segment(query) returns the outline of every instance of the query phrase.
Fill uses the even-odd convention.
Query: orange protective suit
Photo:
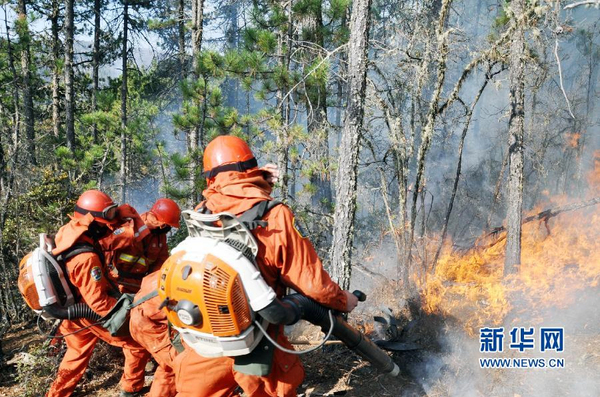
[[[63,320],[59,331],[64,337],[67,346],[67,350],[59,368],[56,378],[46,396],[51,397],[65,397],[70,396],[84,373],[92,355],[93,349],[99,338],[112,345],[123,348],[125,359],[124,372],[120,382],[123,390],[131,392],[139,391],[144,386],[144,368],[150,354],[129,337],[113,337],[102,327],[87,319]],[[69,278],[75,289],[78,301],[84,301],[94,312],[104,317],[116,303],[115,292],[105,275],[106,268],[96,253],[88,252],[71,257],[65,264]],[[94,219],[90,213],[78,219],[74,218],[59,230],[55,238],[56,247],[52,254],[58,255],[78,243],[86,243],[94,245],[99,251],[102,247],[123,247],[131,243],[140,235],[132,230],[133,224],[126,220],[112,233],[101,239],[99,244],[85,234]]]
[[[110,271],[108,276],[118,284],[121,292],[136,293],[139,291],[142,280],[145,276],[159,269],[169,256],[167,242],[166,234],[157,234],[152,231],[157,230],[166,225],[166,224],[158,220],[154,214],[149,211],[140,216],[149,232],[139,244],[129,246],[124,249],[114,252],[107,260]]]
[[[147,397],[171,397],[176,395],[175,378],[173,370],[173,361],[177,353],[172,345],[167,324],[166,313],[158,307],[161,303],[160,298],[156,296],[133,308],[130,313],[130,330],[132,337],[152,355],[158,364],[150,392]],[[134,301],[135,302],[145,297],[157,288],[159,272],[155,271],[143,279],[140,290],[136,295]]]
[[[279,205],[266,214],[263,220],[267,222],[267,227],[260,227],[252,231],[258,242],[257,264],[265,280],[275,291],[279,297],[283,296],[287,286],[330,308],[342,311],[346,310],[346,296],[339,286],[333,282],[325,271],[310,241],[300,233],[290,209],[284,205]],[[304,371],[298,356],[275,349],[274,363],[270,375],[262,377],[236,373],[233,369],[234,360],[228,357],[212,359],[200,357],[188,346],[176,359],[175,368],[178,397],[199,397],[232,396],[237,385],[241,386],[247,396],[268,396],[287,397],[296,395],[296,389],[301,383],[304,377]],[[218,174],[203,194],[207,200],[204,204],[213,212],[229,212],[239,215],[261,201],[270,199],[271,188],[264,178],[263,171],[255,169],[244,172],[223,172]],[[278,343],[291,349],[291,345],[285,336],[282,327],[272,326],[268,330],[271,336],[277,336]]]

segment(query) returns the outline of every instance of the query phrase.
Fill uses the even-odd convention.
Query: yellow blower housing
[[[185,252],[181,251],[169,259],[162,267],[159,285],[159,295],[164,299],[168,298],[168,306],[174,308],[178,305],[178,310],[168,310],[168,319],[175,327],[187,327],[188,329],[221,337],[238,336],[252,324],[252,313],[238,273],[230,266],[214,255],[208,254],[199,262],[184,259]]]
[[[32,253],[29,253],[20,260],[19,267],[18,288],[23,298],[28,306],[37,313],[41,312],[42,308],[39,302],[39,297],[35,283],[32,266]]]
[[[276,294],[266,283],[253,261],[258,247],[251,233],[235,216],[225,213],[211,215],[201,214],[191,211],[184,211],[183,215],[190,235],[171,251],[172,256],[162,265],[157,294],[162,300],[169,320],[178,331],[185,342],[199,354],[206,357],[235,356],[249,354],[264,335],[254,323],[257,319],[266,327],[269,323],[255,314],[276,300]]]

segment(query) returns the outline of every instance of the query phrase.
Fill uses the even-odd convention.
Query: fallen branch
[[[600,196],[580,203],[572,204],[560,207],[553,208],[542,211],[535,215],[529,216],[522,220],[522,224],[528,223],[537,220],[544,221],[549,233],[549,229],[547,223],[549,219],[562,213],[577,210],[599,204],[600,202]],[[462,252],[468,252],[474,248],[487,249],[497,244],[506,239],[506,233],[498,238],[498,234],[506,232],[506,226],[501,226],[493,229],[482,238],[478,238],[470,247],[453,247],[454,250]],[[486,245],[479,245],[478,243],[492,237],[497,237],[497,239]]]
[[[591,5],[600,6],[600,0],[587,0],[585,1],[581,1],[570,4],[565,6],[564,9],[566,10],[568,9],[572,9],[581,6],[587,6]]]
[[[523,224],[538,220],[542,220],[546,222],[552,217],[556,216],[562,213],[577,210],[591,206],[596,205],[600,202],[600,197],[597,197],[584,202],[572,204],[552,209],[548,209],[541,212],[535,215],[530,216],[523,219],[522,224]],[[506,230],[505,226],[502,226],[495,228],[489,233],[485,236],[487,237],[495,235]]]
[[[365,267],[358,264],[353,264],[353,269],[359,270],[359,271],[368,276],[374,279],[377,279],[386,282],[388,282],[390,279],[379,273],[370,270]]]
[[[555,40],[555,44],[554,53],[556,60],[559,74],[559,78],[560,88],[566,101],[567,107],[568,107],[568,111],[572,118],[575,119],[575,117],[572,111],[570,102],[564,87],[563,81],[562,68],[560,58],[558,52],[559,45],[558,36]]]

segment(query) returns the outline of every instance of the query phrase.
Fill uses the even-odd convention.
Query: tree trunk
[[[226,51],[231,50],[235,50],[238,48],[239,38],[239,28],[238,24],[239,14],[239,3],[233,0],[226,8],[226,13],[225,18],[227,19],[226,42]],[[228,77],[225,80],[223,84],[224,92],[227,98],[225,104],[231,107],[238,108],[240,88],[237,79]]]
[[[126,192],[127,176],[128,172],[127,167],[127,106],[128,84],[128,36],[129,14],[129,5],[128,0],[124,0],[123,22],[123,26],[122,61],[122,74],[121,97],[121,143],[120,180],[120,199],[121,203],[126,202]]]
[[[447,234],[450,217],[452,213],[454,203],[456,196],[462,168],[463,152],[465,140],[475,108],[479,100],[489,81],[489,71],[484,82],[480,88],[467,113],[460,140],[458,152],[458,160],[451,196],[445,216],[440,240],[432,265],[432,273],[434,271],[446,238]]]
[[[307,130],[309,137],[309,149],[314,170],[310,176],[310,182],[314,189],[314,193],[311,199],[314,210],[320,213],[327,214],[330,212],[332,197],[329,160],[328,121],[327,116],[328,112],[327,103],[327,90],[326,83],[322,83],[309,88],[308,96],[312,111],[312,117],[308,114]],[[317,44],[319,50],[324,48],[322,6],[320,1],[315,4],[316,9],[307,24],[312,34],[311,41]],[[323,50],[316,58],[317,59],[326,55]]]
[[[439,15],[436,29],[437,51],[436,57],[437,61],[437,72],[435,89],[430,100],[425,125],[423,129],[422,137],[417,156],[417,170],[415,178],[415,185],[413,190],[410,219],[410,237],[408,247],[412,247],[414,239],[416,224],[418,198],[424,188],[426,159],[430,147],[438,112],[438,107],[445,80],[447,67],[446,63],[448,54],[448,36],[445,32],[445,27],[449,12],[452,0],[442,0],[438,10],[437,2],[434,2],[433,14]]]
[[[349,42],[348,57],[349,96],[341,143],[339,150],[339,163],[336,178],[336,204],[333,224],[334,224],[331,260],[332,276],[344,290],[350,287],[351,270],[351,255],[354,232],[353,228],[356,209],[356,189],[359,148],[359,139],[363,125],[364,111],[364,102],[366,85],[368,44],[371,0],[354,0],[351,18],[351,30]]]
[[[178,29],[178,46],[180,69],[182,73],[182,76],[186,76],[185,69],[186,54],[185,47],[185,0],[178,0],[178,19],[177,23]]]
[[[192,135],[189,138],[188,156],[190,156],[190,172],[191,204],[196,205],[200,198],[200,193],[198,189],[199,180],[203,165],[200,156],[200,150],[203,142],[202,135],[202,125],[196,125],[188,132]],[[192,75],[195,81],[201,77],[198,72],[199,62],[199,58],[202,46],[203,28],[203,18],[204,0],[192,0],[192,46],[193,66]],[[202,102],[195,100],[198,108],[201,114],[205,113],[206,100]],[[207,87],[205,85],[205,93]]]
[[[509,125],[509,164],[507,218],[507,230],[506,253],[504,271],[505,276],[517,272],[521,261],[521,244],[523,188],[523,150],[524,128],[524,66],[525,43],[523,20],[525,0],[514,0],[509,4],[513,14],[513,22],[517,25],[511,41],[509,59],[510,112]]]
[[[197,75],[198,61],[198,56],[201,50],[202,41],[203,33],[203,18],[204,0],[192,0],[192,44],[193,66],[193,73],[196,78],[200,76]]]
[[[281,125],[276,134],[276,142],[277,164],[281,176],[279,184],[279,195],[282,200],[287,200],[289,193],[289,185],[290,181],[289,168],[289,134],[290,108],[290,102],[289,97],[284,98],[286,95],[289,87],[285,86],[279,87],[276,94],[277,107],[281,118]],[[279,64],[287,71],[289,71],[290,61],[292,26],[292,9],[293,1],[290,0],[287,7],[288,25],[287,35],[284,37],[283,33],[279,31],[276,54]],[[287,42],[287,50],[284,54],[284,42]]]
[[[65,91],[65,111],[66,141],[67,147],[72,153],[75,149],[74,112],[75,111],[74,94],[74,80],[73,61],[74,51],[73,47],[74,43],[74,0],[66,0],[65,3],[65,63],[64,67]]]
[[[57,139],[60,135],[60,127],[61,123],[60,116],[60,94],[59,90],[60,78],[60,69],[59,65],[60,61],[60,51],[61,45],[59,35],[59,26],[58,22],[59,16],[59,0],[52,0],[51,28],[52,38],[53,68],[52,66],[52,108],[53,134]]]
[[[18,28],[20,43],[22,44],[21,53],[22,80],[25,136],[26,140],[25,151],[25,158],[32,164],[36,164],[35,153],[35,126],[33,100],[31,82],[31,78],[30,33],[28,28],[26,0],[18,0],[18,10],[19,28]]]
[[[12,146],[12,152],[10,157],[15,164],[18,160],[19,156],[20,124],[21,124],[20,117],[20,97],[18,88],[19,86],[19,80],[15,64],[15,56],[13,50],[12,41],[10,36],[10,32],[6,8],[4,8],[4,16],[7,47],[8,61],[12,77],[12,92],[14,112],[13,121]]]
[[[92,81],[93,85],[91,101],[92,99],[92,110],[97,112],[97,96],[99,88],[99,78],[100,56],[100,42],[101,24],[100,26],[101,18],[101,0],[94,0],[94,34],[92,56]],[[96,122],[93,125],[93,142],[98,144],[98,128]]]

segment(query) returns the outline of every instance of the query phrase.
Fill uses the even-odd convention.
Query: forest
[[[373,372],[342,346],[328,346],[311,356],[302,393],[308,395],[479,396],[600,395],[598,314],[600,270],[600,163],[600,0],[489,0],[251,0],[1,0],[0,23],[0,306],[2,351],[0,395],[36,395],[51,382],[57,358],[47,354],[37,317],[25,304],[17,288],[20,259],[38,245],[38,233],[55,233],[69,218],[79,194],[88,189],[99,189],[120,203],[129,203],[142,214],[160,197],[170,197],[184,209],[192,209],[203,199],[203,148],[217,135],[235,135],[248,141],[260,165],[276,163],[281,173],[272,195],[292,208],[333,278],[345,289],[362,289],[369,297],[349,319],[374,339],[390,343],[390,353],[401,369],[400,379],[390,380]],[[563,369],[485,369],[480,365],[482,328],[503,326],[507,332],[513,327],[564,327],[565,351],[554,355],[531,351],[534,357],[565,359]],[[110,395],[111,382],[98,386],[89,378],[76,395]],[[169,236],[170,247],[187,237],[185,226]],[[499,357],[529,357],[528,352],[506,350]],[[10,360],[23,352],[35,361]],[[26,345],[20,342],[24,331],[32,332]],[[43,366],[48,373],[30,376]],[[93,369],[102,373],[109,362]]]

